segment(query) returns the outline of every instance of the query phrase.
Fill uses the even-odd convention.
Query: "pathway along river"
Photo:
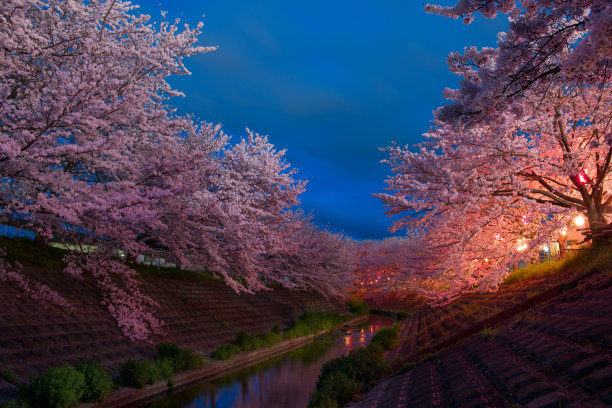
[[[347,332],[338,331],[318,339],[303,347],[254,366],[247,368],[214,381],[202,383],[185,390],[170,395],[149,405],[148,408],[173,408],[177,407],[202,408],[271,408],[275,407],[290,408],[303,408],[307,406],[310,394],[313,390],[322,365],[330,360],[368,343],[376,332],[382,327],[392,325],[395,320],[387,316],[371,315],[368,323],[350,328]]]

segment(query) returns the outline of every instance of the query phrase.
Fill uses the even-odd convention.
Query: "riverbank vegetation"
[[[224,344],[216,348],[211,354],[212,358],[220,360],[229,360],[236,354],[254,350],[265,347],[269,347],[282,341],[283,337],[280,328],[277,324],[271,331],[260,334],[251,334],[241,331],[237,334],[235,342],[231,344]]]
[[[578,250],[566,255],[562,258],[538,264],[532,264],[525,267],[513,270],[506,278],[504,282],[509,283],[517,282],[529,278],[544,277],[553,275],[565,271],[569,271],[577,275],[583,274],[595,268],[600,271],[608,273],[612,272],[612,245],[608,245],[595,248],[586,248]]]
[[[31,380],[30,384],[18,386],[20,400],[9,403],[14,407],[33,408],[70,408],[84,402],[100,402],[109,395],[113,388],[113,380],[104,367],[96,363],[81,362],[75,366],[68,364],[58,367],[51,367],[42,374]]]
[[[142,388],[148,384],[153,384],[159,380],[168,380],[168,388],[172,388],[172,375],[182,371],[195,369],[204,365],[206,361],[204,356],[191,349],[179,347],[175,344],[165,343],[159,345],[154,359],[128,360],[120,366],[119,375],[114,381],[106,369],[98,363],[82,362],[75,365],[67,364],[60,367],[51,367],[42,374],[32,379],[29,384],[18,384],[18,400],[7,401],[1,408],[74,408],[80,403],[92,403],[99,402],[108,397],[114,388],[125,386]]]
[[[373,387],[375,383],[392,372],[391,365],[384,359],[384,352],[390,350],[398,344],[399,340],[396,327],[381,328],[366,347],[351,351],[348,355],[331,360],[323,365],[316,386],[315,391],[311,394],[308,408],[337,408],[355,399],[361,394]]]
[[[335,311],[307,311],[301,315],[285,333],[282,333],[280,327],[276,326],[269,332],[260,334],[249,334],[241,331],[237,335],[236,339],[233,343],[220,345],[212,352],[211,357],[215,359],[224,360],[230,359],[236,354],[274,345],[284,339],[291,339],[318,333],[329,330],[357,317],[367,315],[369,311],[367,304],[358,298],[350,298],[347,302],[351,313],[342,315]]]

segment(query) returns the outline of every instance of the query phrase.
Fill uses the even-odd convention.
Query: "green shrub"
[[[232,358],[234,354],[241,352],[238,346],[234,344],[223,344],[218,347],[211,353],[211,357],[218,360],[228,360]]]
[[[149,360],[145,359],[141,360],[128,360],[120,366],[119,375],[120,384],[138,388],[142,388],[147,384],[153,384],[159,377],[159,373],[155,364]]]
[[[262,336],[264,336],[265,342],[267,347],[271,346],[283,340],[283,338],[281,334],[273,331],[271,332],[266,333]]]
[[[251,335],[241,330],[237,335],[236,342],[235,342],[238,347],[241,351],[248,351],[256,349],[262,346],[262,342],[261,338],[257,336]]]
[[[157,358],[155,364],[158,374],[159,379],[170,379],[175,372],[175,363],[174,359],[166,357]]]
[[[17,384],[17,378],[15,374],[10,370],[9,369],[5,369],[0,371],[0,378],[2,378],[8,382],[12,384]]]
[[[85,384],[85,375],[70,365],[67,364],[61,367],[51,367],[41,375],[33,379],[29,387],[20,390],[20,396],[25,393],[29,394],[25,399],[32,407],[67,408],[77,407],[86,389]]]
[[[328,330],[344,322],[343,319],[336,311],[328,312],[320,312],[308,311],[303,314],[300,317],[285,334],[285,338],[294,338],[308,335],[321,332],[321,331]]]
[[[113,382],[111,377],[104,367],[103,367],[98,363],[91,363],[81,362],[75,368],[85,376],[85,387],[84,392],[81,398],[81,401],[86,402],[100,402],[111,393],[113,386]]]
[[[156,358],[168,358],[173,359],[178,356],[180,352],[180,348],[176,344],[168,343],[163,343],[158,345],[156,349]]]
[[[412,315],[412,313],[405,311],[401,311],[397,312],[397,320],[401,321],[404,320]]]
[[[336,372],[331,376],[329,377],[324,386],[311,394],[309,403],[309,407],[326,408],[339,407],[339,401],[343,401],[348,402],[356,399],[356,397],[363,391],[363,386],[359,382],[352,378],[341,372]]]
[[[281,334],[282,334],[282,332],[280,327],[277,323],[276,326],[275,324],[271,330],[272,333]]]
[[[361,299],[357,297],[353,296],[352,295],[347,302],[352,314],[355,316],[361,316],[369,314],[369,308],[367,304]]]
[[[0,403],[0,408],[18,408],[21,406],[18,401],[18,400],[13,399],[11,400]]]
[[[204,356],[191,349],[182,348],[179,354],[175,360],[175,369],[178,371],[192,370],[203,366],[207,362]]]
[[[0,237],[0,247],[5,248],[6,252],[5,260],[12,263],[17,261],[23,265],[42,267],[58,271],[61,271],[64,267],[62,259],[67,251],[53,247],[49,245],[42,247],[36,243],[28,239],[20,238],[16,238]]]
[[[18,400],[21,407],[28,408],[32,407],[32,403],[33,397],[30,384],[26,383],[17,384],[17,388]]]
[[[254,350],[265,347],[269,347],[281,341],[283,337],[278,333],[273,332],[269,332],[262,334],[254,334],[256,335],[249,334],[243,331],[240,331],[237,336],[236,342],[236,346],[243,352]]]
[[[399,339],[398,334],[396,329],[391,327],[383,327],[376,333],[372,340],[370,344],[380,344],[384,350],[391,350],[399,344]]]
[[[168,343],[162,343],[157,348],[156,360],[164,360],[160,367],[166,369],[165,365],[170,364],[172,365],[172,373],[176,373],[181,371],[190,370],[201,367],[205,364],[205,357],[199,354],[194,350],[186,348],[181,348],[174,344]],[[168,376],[162,375],[163,378],[168,378]]]
[[[362,348],[352,351],[347,355],[332,360],[324,364],[316,384],[316,389],[310,396],[309,408],[317,408],[335,406],[341,406],[354,399],[357,395],[370,389],[378,380],[391,373],[391,367],[385,359],[382,346],[377,343],[371,344],[366,348]]]

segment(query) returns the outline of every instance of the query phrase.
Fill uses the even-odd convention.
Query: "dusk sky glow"
[[[394,141],[400,145],[417,143],[429,126],[433,110],[445,102],[442,93],[444,87],[457,87],[458,77],[448,71],[445,60],[449,52],[462,50],[467,45],[494,46],[498,32],[506,29],[507,21],[504,15],[494,20],[479,18],[469,27],[458,21],[424,13],[422,2],[389,1],[383,2],[312,1],[308,2],[250,1],[156,1],[140,1],[141,11],[160,21],[162,10],[167,11],[166,19],[172,21],[177,17],[193,26],[205,16],[201,45],[216,45],[219,49],[185,60],[192,76],[171,78],[170,82],[187,96],[171,101],[183,113],[193,113],[198,119],[223,125],[225,131],[237,138],[245,134],[244,127],[265,135],[280,149],[287,149],[286,159],[299,170],[298,177],[308,180],[307,191],[301,196],[304,212],[313,212],[316,223],[356,239],[379,239],[388,236],[391,220],[384,214],[381,202],[370,194],[382,191],[389,167],[379,162],[387,155],[379,150]]]

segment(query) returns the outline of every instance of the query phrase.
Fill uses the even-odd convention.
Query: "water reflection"
[[[197,385],[192,388],[169,396],[150,405],[149,408],[173,408],[177,407],[202,408],[265,408],[280,407],[284,408],[303,407],[307,405],[310,393],[314,388],[321,366],[327,361],[366,344],[381,327],[392,324],[393,320],[389,317],[373,315],[366,325],[327,336],[299,349],[214,381]]]

